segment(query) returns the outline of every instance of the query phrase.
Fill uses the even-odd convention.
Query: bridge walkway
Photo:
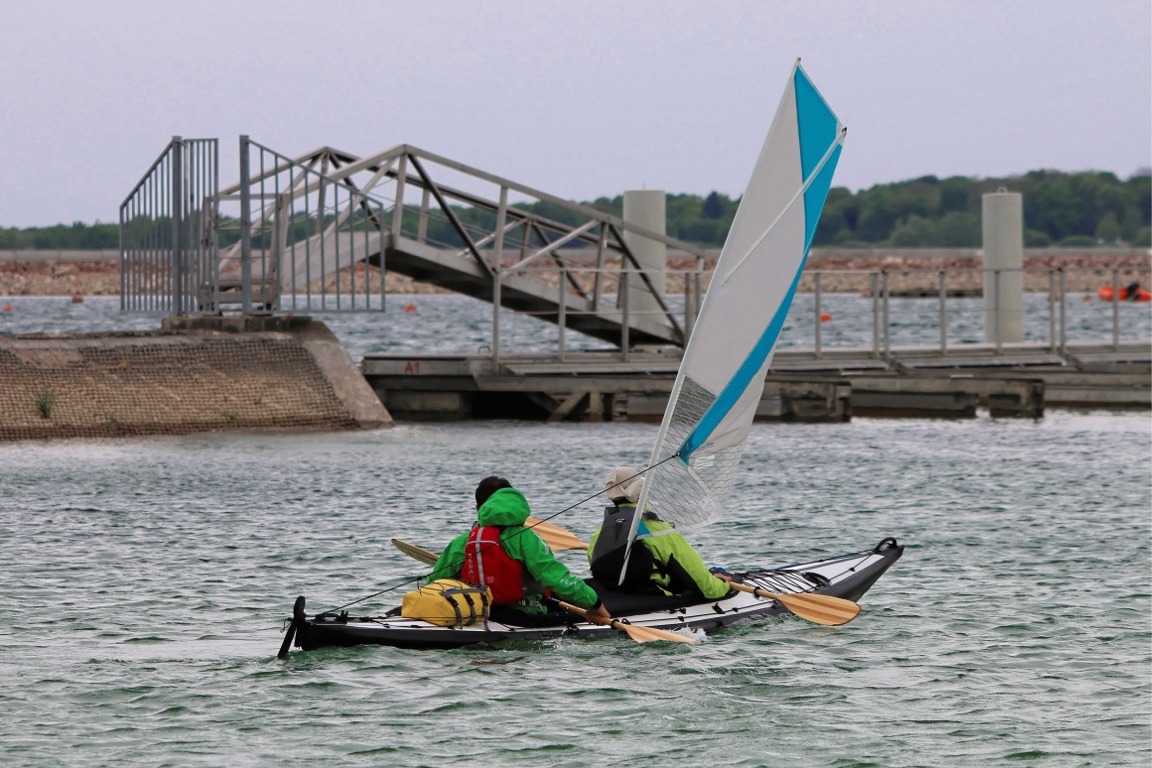
[[[220,206],[239,205],[237,215],[218,214],[215,240],[232,244],[219,249],[217,284],[201,286],[198,311],[209,313],[247,303],[264,311],[383,310],[385,290],[383,270],[499,305],[616,344],[682,345],[699,301],[704,249],[639,226],[604,211],[580,205],[405,144],[363,159],[328,147],[290,159],[249,140],[246,179],[219,192]],[[683,273],[681,296],[665,297],[666,274],[640,265],[635,250],[652,242],[692,267]],[[235,232],[241,221],[252,221],[248,231]]]

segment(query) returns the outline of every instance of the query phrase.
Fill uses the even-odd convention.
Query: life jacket
[[[510,557],[500,544],[500,535],[503,529],[499,526],[483,526],[477,525],[472,528],[466,544],[461,576],[463,580],[481,587],[487,587],[491,590],[493,606],[520,602],[524,597],[524,568],[521,562]]]
[[[610,589],[631,592],[646,591],[652,586],[651,578],[655,563],[650,550],[642,541],[635,541],[628,557],[627,571],[621,584],[620,577],[628,544],[628,538],[633,518],[638,512],[634,504],[621,507],[613,506],[605,509],[602,525],[590,558],[590,569],[594,578]],[[641,521],[638,531],[644,527]]]

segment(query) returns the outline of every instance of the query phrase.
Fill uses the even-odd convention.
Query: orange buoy
[[[417,307],[413,304],[409,304],[405,306],[404,311],[408,313],[417,313]]]
[[[84,301],[83,295],[79,293],[74,293],[71,298],[72,303],[76,304],[81,303]]]
[[[7,313],[8,312],[12,312],[13,310],[12,306],[9,304],[4,304],[2,308],[2,311]]]
[[[820,314],[820,322],[828,322],[832,320],[832,316],[828,313]]]
[[[1132,286],[1119,288],[1118,301],[1125,301],[1147,302],[1152,301],[1152,292],[1146,289],[1139,287],[1137,283]],[[1111,302],[1114,298],[1114,289],[1112,285],[1105,285],[1098,288],[1097,295],[1101,301]]]
[[[1082,301],[1086,303],[1091,302],[1093,299],[1091,295],[1086,295],[1082,297]]]

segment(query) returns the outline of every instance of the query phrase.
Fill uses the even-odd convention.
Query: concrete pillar
[[[991,344],[1023,342],[1023,223],[1021,194],[1008,192],[1002,188],[996,192],[984,194],[982,200],[983,248],[984,271],[983,280],[985,340]]]
[[[662,234],[666,232],[666,193],[661,190],[633,190],[623,192],[623,217],[625,221]],[[635,256],[641,268],[648,277],[659,295],[663,297],[665,281],[666,247],[663,243],[625,231],[624,242]],[[627,287],[629,314],[652,320],[659,319],[652,313],[659,311],[659,304],[638,273],[629,276]]]

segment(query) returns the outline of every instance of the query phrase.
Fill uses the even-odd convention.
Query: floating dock
[[[880,356],[868,350],[842,350],[822,353],[779,351],[774,358],[757,415],[763,421],[844,422],[855,416],[973,418],[982,410],[995,417],[1042,417],[1046,408],[1152,409],[1152,348],[1145,344],[1076,346],[1059,351],[1019,345],[1010,349],[976,345],[945,351],[902,348]],[[393,417],[399,420],[525,419],[551,421],[658,421],[662,415],[680,362],[678,351],[664,352],[608,352],[501,356],[497,362],[489,355],[431,356],[369,355],[361,362],[362,373]]]

